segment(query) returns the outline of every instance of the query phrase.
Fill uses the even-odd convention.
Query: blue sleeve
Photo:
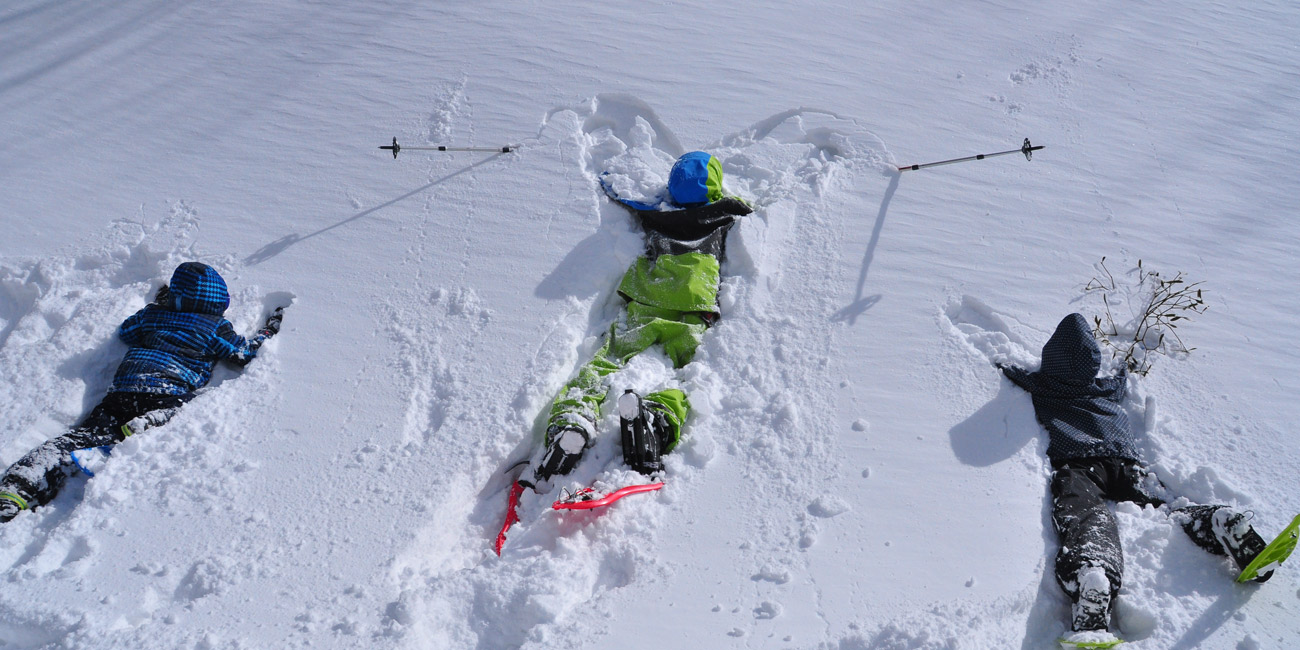
[[[256,357],[257,352],[266,337],[260,334],[249,340],[235,332],[232,324],[226,320],[222,320],[214,333],[213,348],[215,356],[219,359],[225,360],[240,366],[246,365]]]
[[[143,316],[147,308],[138,311],[127,319],[119,326],[118,333],[118,338],[129,346],[135,346],[141,343],[143,333],[141,327]]]

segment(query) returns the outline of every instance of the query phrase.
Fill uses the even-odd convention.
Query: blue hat
[[[707,152],[695,151],[683,155],[674,164],[669,174],[668,191],[673,201],[680,205],[692,205],[713,202],[722,198],[722,172],[721,163]]]

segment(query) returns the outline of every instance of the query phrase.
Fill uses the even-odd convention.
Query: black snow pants
[[[25,501],[29,509],[52,501],[68,479],[79,471],[69,453],[78,450],[116,444],[127,436],[149,427],[164,424],[186,402],[193,397],[193,393],[181,395],[123,392],[111,392],[78,425],[66,433],[46,441],[13,464],[0,479],[0,491],[16,495]]]
[[[1073,601],[1078,597],[1076,576],[1082,567],[1099,566],[1104,568],[1114,597],[1122,585],[1123,559],[1117,523],[1105,501],[1130,501],[1140,505],[1162,506],[1166,501],[1166,488],[1154,474],[1134,461],[1120,458],[1091,458],[1054,462],[1051,483],[1053,502],[1053,521],[1060,545],[1056,559],[1055,576],[1059,585]],[[1213,512],[1222,506],[1193,505],[1173,510],[1170,515],[1180,525],[1196,545],[1213,554],[1227,555],[1213,535],[1210,522]]]

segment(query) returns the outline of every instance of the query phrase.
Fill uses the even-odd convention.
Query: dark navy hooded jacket
[[[1097,378],[1101,359],[1099,347],[1084,316],[1074,313],[1064,318],[1042,349],[1042,363],[1039,371],[1031,372],[1012,366],[1002,367],[1004,374],[1014,383],[1031,393],[1037,419],[1049,432],[1048,458],[1055,462],[1075,459],[1116,457],[1136,461],[1140,460],[1128,417],[1121,405],[1127,393],[1127,374]]]
[[[222,316],[229,304],[229,294],[225,282],[213,268],[199,262],[187,262],[176,268],[166,292],[161,292],[158,301],[145,307],[124,321],[118,330],[119,337],[130,347],[116,372],[109,392],[136,392],[174,394],[185,394],[200,388],[210,380],[213,368],[218,361],[230,360],[241,365],[251,360],[265,337],[258,335],[250,341],[235,333],[232,324]]]

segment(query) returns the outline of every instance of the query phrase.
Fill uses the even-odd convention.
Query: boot
[[[1214,512],[1211,520],[1213,534],[1222,545],[1227,554],[1233,558],[1239,569],[1244,570],[1268,545],[1259,534],[1255,532],[1249,522],[1254,513],[1240,512],[1228,507],[1221,507]],[[1255,582],[1266,582],[1274,572],[1270,570],[1255,577]]]
[[[4,523],[13,519],[22,510],[26,508],[26,502],[20,496],[7,492],[0,492],[0,523]]]
[[[166,423],[179,412],[180,407],[157,409],[148,411],[132,419],[119,428],[124,438],[154,427],[160,426]]]
[[[646,476],[664,472],[662,455],[665,444],[667,423],[658,410],[648,406],[654,402],[645,402],[634,390],[628,389],[618,400],[624,460],[629,467]]]
[[[589,435],[583,430],[576,427],[553,426],[547,430],[547,438],[550,442],[540,459],[528,467],[518,480],[521,485],[537,491],[547,481],[554,476],[567,474],[573,470],[581,459],[582,455],[589,443]]]
[[[1077,575],[1078,587],[1078,594],[1072,606],[1072,630],[1076,632],[1104,631],[1108,629],[1111,600],[1110,584],[1103,568],[1095,566],[1082,567]]]

